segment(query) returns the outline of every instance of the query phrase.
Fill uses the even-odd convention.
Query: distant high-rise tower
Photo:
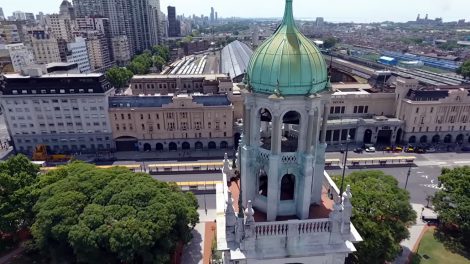
[[[92,0],[73,0],[73,6],[75,10],[75,13],[77,17],[89,17],[104,16],[103,8],[103,4],[102,1]]]
[[[212,25],[214,23],[215,17],[215,12],[213,7],[211,7],[210,22]]]
[[[217,24],[218,20],[218,12],[215,12],[215,21]]]
[[[73,20],[75,19],[75,12],[73,7],[71,3],[67,0],[63,0],[63,1],[60,6],[60,10],[59,14],[63,17],[68,19]]]
[[[171,6],[168,6],[168,36],[171,37],[179,37],[181,34],[180,24],[178,20],[176,18],[176,11],[175,7]]]
[[[0,6],[0,20],[1,20],[5,19],[3,10]]]

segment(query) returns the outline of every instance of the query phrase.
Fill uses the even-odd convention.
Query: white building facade
[[[17,43],[19,44],[15,44],[3,45],[5,46],[1,49],[7,49],[10,55],[13,67],[15,72],[21,72],[21,70],[25,67],[30,66],[34,64],[34,57],[30,49],[27,47],[22,43]]]
[[[36,145],[43,144],[47,146],[49,151],[59,153],[84,152],[94,153],[99,150],[110,150],[114,148],[108,114],[108,99],[114,92],[102,74],[53,74],[41,76],[39,70],[32,76],[27,76],[16,74],[9,74],[5,75],[6,84],[5,84],[0,97],[0,102],[11,138],[17,152],[31,155]]]
[[[84,38],[80,37],[76,37],[74,42],[68,43],[67,46],[67,62],[77,63],[78,64],[78,68],[80,73],[90,73],[91,71],[90,61],[89,60],[87,46],[86,41]]]

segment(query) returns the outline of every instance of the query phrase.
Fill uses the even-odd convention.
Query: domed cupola
[[[328,78],[327,67],[323,57],[319,49],[306,37],[296,27],[293,15],[292,0],[286,0],[285,12],[283,20],[277,31],[256,50],[250,60],[245,80],[252,91],[256,93],[273,94],[284,96],[308,95],[320,92],[328,88]]]

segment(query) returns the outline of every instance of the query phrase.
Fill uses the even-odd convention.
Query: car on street
[[[403,147],[399,146],[395,147],[394,147],[393,151],[396,152],[402,152],[403,151]]]
[[[436,149],[432,147],[429,148],[428,149],[427,147],[426,152],[431,153],[437,152],[436,151]]]
[[[365,151],[371,153],[377,152],[376,151],[375,147],[367,147]]]
[[[418,147],[420,148],[415,149],[415,153],[421,154],[426,153],[426,150],[424,148]]]
[[[464,146],[463,148],[462,146],[462,151],[466,152],[470,152],[470,146]]]
[[[384,152],[385,151],[389,152],[392,151],[392,147],[388,146],[384,148]]]
[[[362,154],[363,153],[363,149],[361,148],[355,148],[354,151],[355,153]]]
[[[415,150],[413,146],[408,146],[405,150],[405,152],[409,153],[413,153]]]

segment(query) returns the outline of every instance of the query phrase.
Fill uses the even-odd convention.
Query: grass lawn
[[[460,264],[469,264],[470,260],[460,255],[451,252],[445,248],[443,244],[434,238],[434,229],[429,229],[423,236],[418,249],[418,256],[415,255],[414,260],[410,263],[417,264],[417,263],[424,264],[441,264],[445,263]]]

